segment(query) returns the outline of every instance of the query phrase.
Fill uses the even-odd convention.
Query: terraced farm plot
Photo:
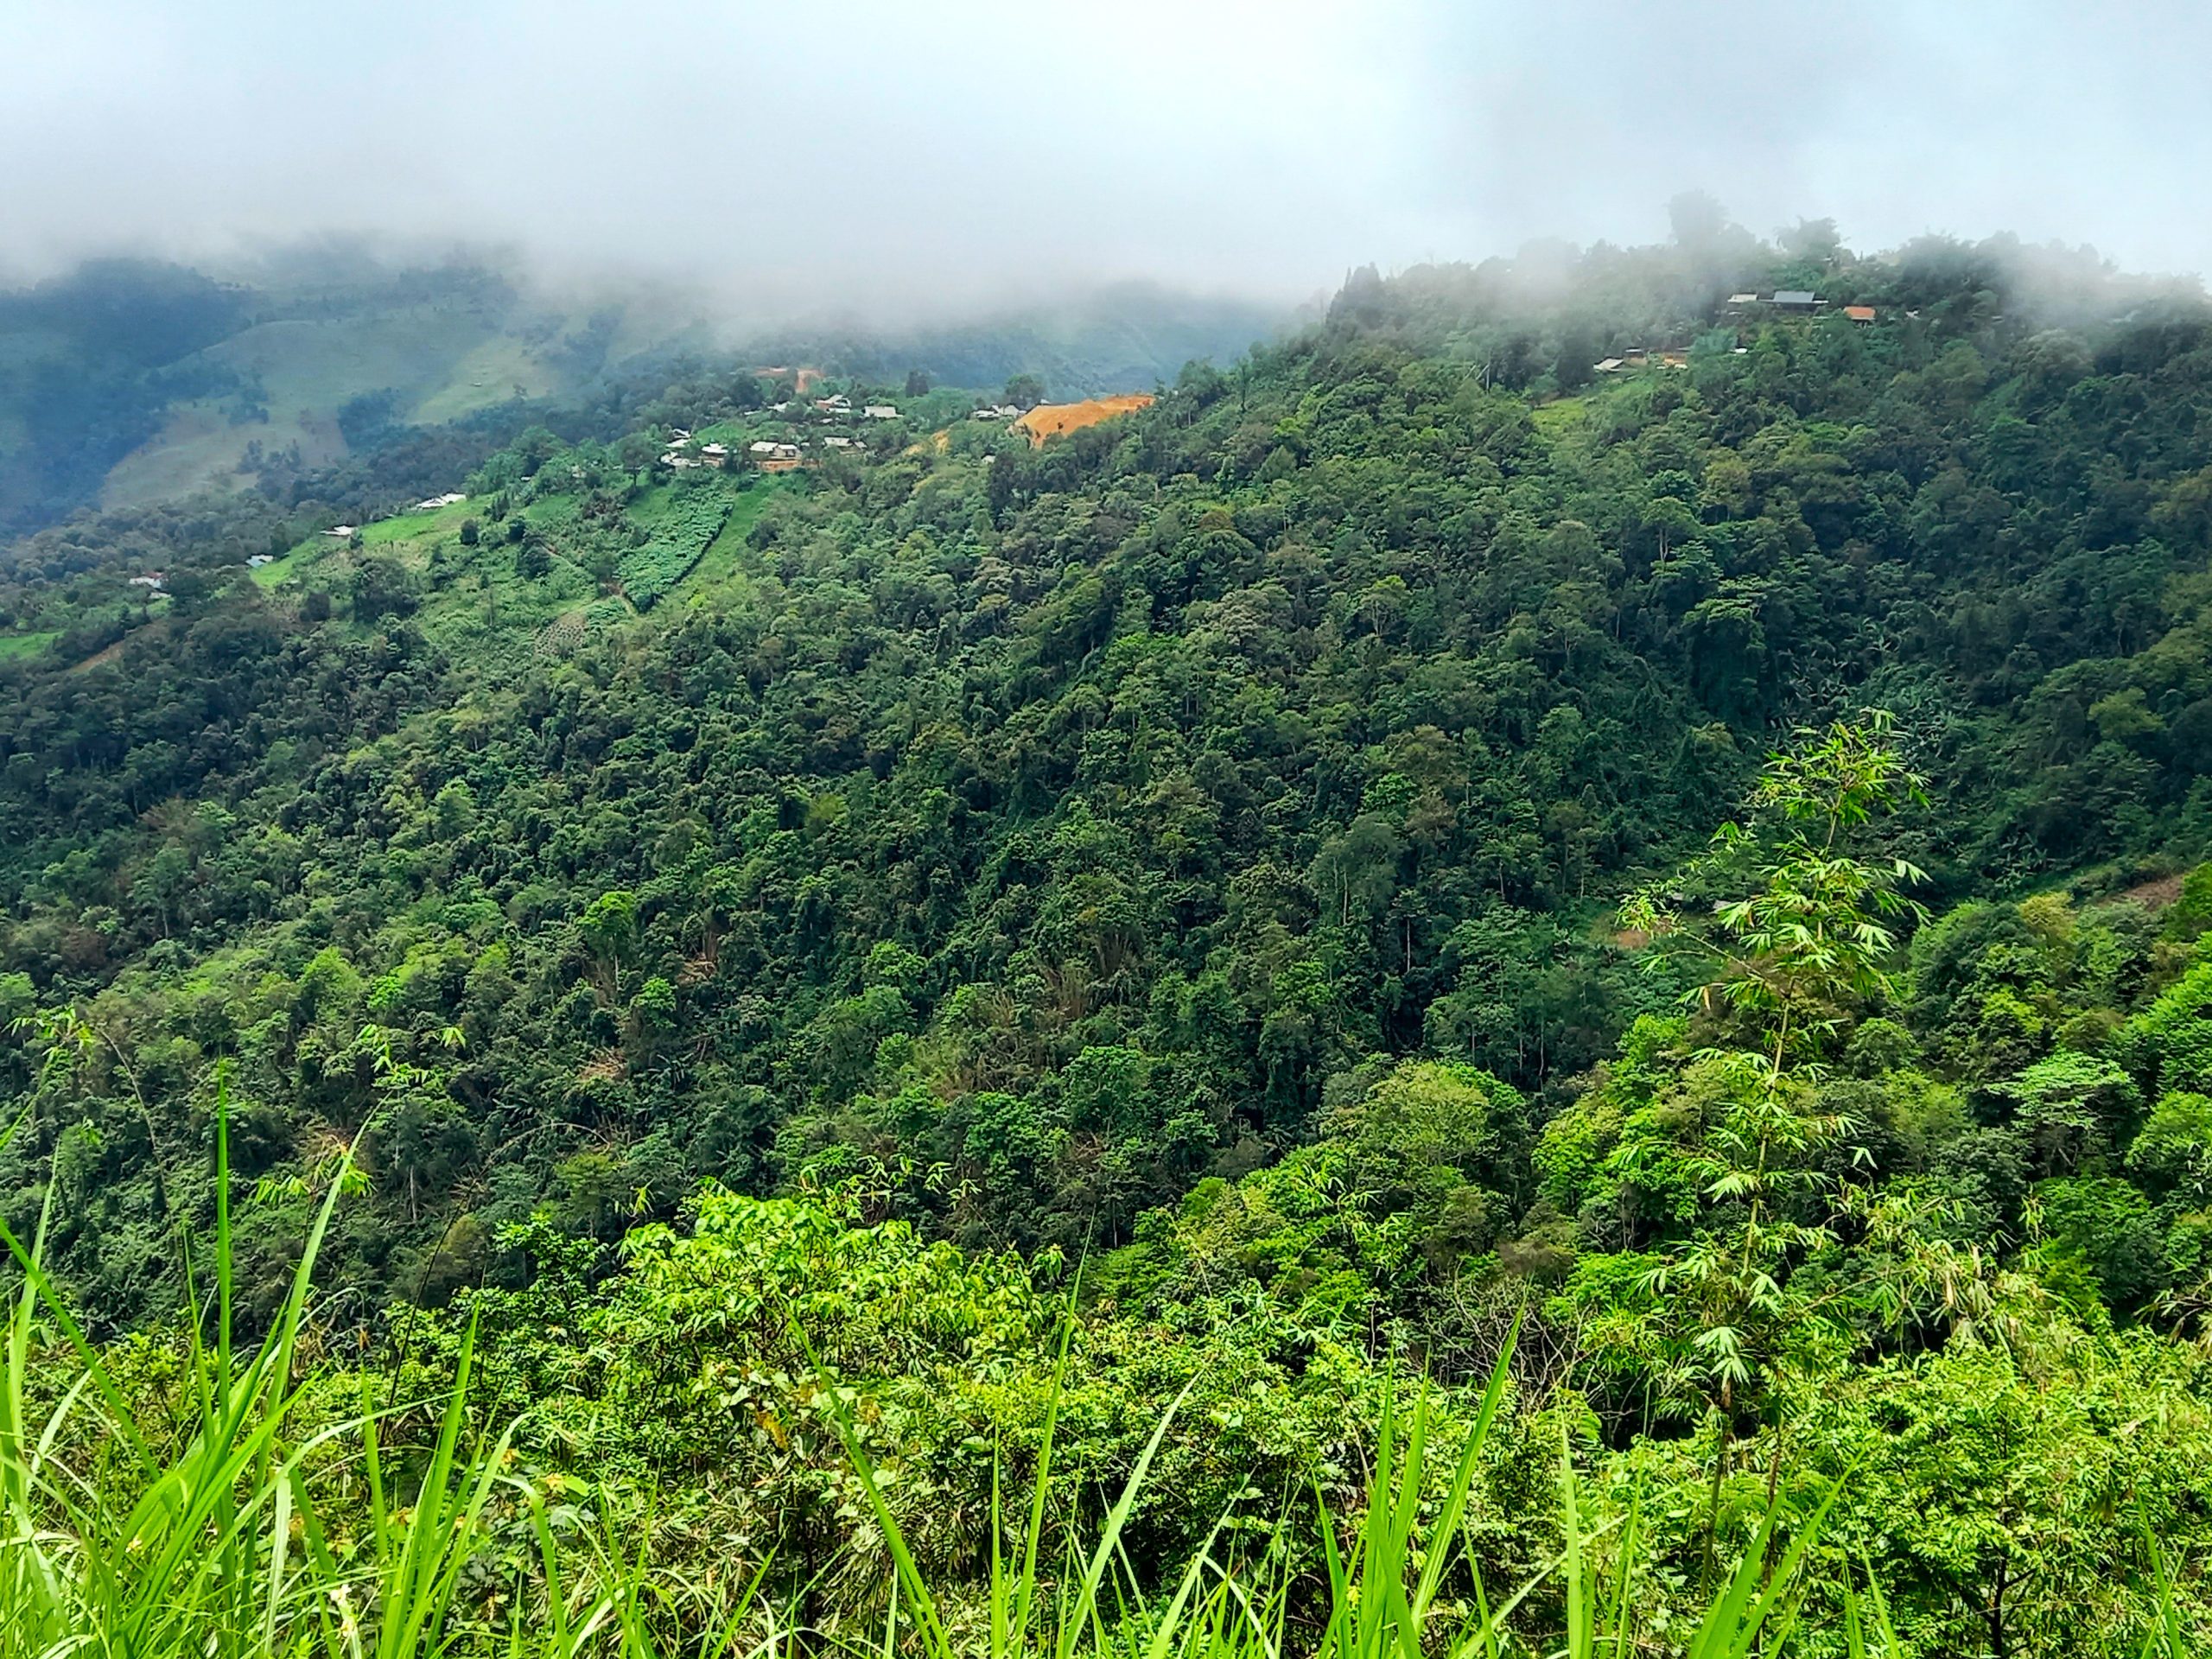
[[[688,491],[677,499],[667,516],[655,527],[650,541],[623,557],[616,569],[625,594],[640,611],[647,608],[687,575],[721,531],[735,501],[735,493],[721,487]]]

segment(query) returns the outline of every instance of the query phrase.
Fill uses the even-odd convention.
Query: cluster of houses
[[[762,472],[785,472],[819,462],[810,459],[809,449],[858,454],[860,440],[846,432],[832,431],[820,435],[817,444],[781,438],[761,438],[746,444],[739,458]],[[796,423],[810,421],[832,425],[857,421],[886,421],[901,418],[901,410],[892,404],[868,404],[855,409],[849,397],[839,391],[803,402],[790,399],[771,405],[770,412],[791,417]],[[679,429],[672,431],[660,461],[673,469],[731,464],[732,454],[722,443],[697,444],[690,433]]]
[[[735,455],[721,443],[699,443],[689,430],[672,429],[659,461],[675,471],[706,466],[721,467],[744,463],[760,472],[780,473],[817,465],[827,456],[861,454],[863,440],[849,430],[834,429],[864,422],[893,421],[904,417],[899,406],[892,403],[855,404],[846,392],[831,392],[816,397],[787,399],[770,406],[768,413],[783,416],[792,428],[814,427],[811,435],[795,430],[791,436],[762,437],[747,442]],[[987,404],[971,411],[974,421],[1017,422],[1026,413],[1018,404]]]
[[[835,419],[853,417],[853,407],[847,395],[840,393],[814,400],[812,407],[817,413]],[[869,404],[862,406],[860,411],[861,418],[874,420],[898,419],[901,414],[896,405],[887,404]],[[788,404],[779,404],[773,407],[780,412],[792,407]]]
[[[729,454],[727,446],[715,441],[699,445],[688,429],[677,429],[671,431],[668,445],[659,458],[662,463],[677,471],[706,467],[721,467],[726,466]]]
[[[1688,360],[1688,350],[1672,348],[1655,350],[1641,346],[1627,347],[1620,355],[1606,357],[1592,365],[1594,371],[1602,373],[1624,372],[1648,366],[1655,363],[1668,368],[1687,368]]]
[[[1756,310],[1769,310],[1784,315],[1815,315],[1827,312],[1832,302],[1811,290],[1777,289],[1765,296],[1750,292],[1731,294],[1726,303],[1725,315],[1739,315]],[[1841,308],[1841,314],[1856,324],[1871,324],[1877,320],[1876,308],[1864,305],[1847,305]]]
[[[759,439],[748,446],[748,456],[758,469],[764,472],[784,472],[796,469],[805,463],[803,448],[797,443]]]
[[[806,464],[805,451],[801,444],[786,441],[757,440],[747,445],[747,456],[757,469],[765,472],[780,472],[792,470]],[[855,439],[844,435],[829,435],[822,440],[824,448],[839,451],[855,451],[858,447]]]
[[[1828,312],[1831,302],[1811,290],[1777,289],[1767,295],[1748,292],[1730,295],[1724,308],[1723,316],[1741,318],[1756,312],[1812,317]],[[1595,372],[1609,374],[1627,372],[1653,365],[1680,369],[1688,366],[1688,347],[1650,348],[1634,346],[1592,365]],[[1867,325],[1877,321],[1878,312],[1874,307],[1855,304],[1840,307],[1840,314],[1854,324]],[[1740,345],[1733,350],[1742,355],[1748,348]]]

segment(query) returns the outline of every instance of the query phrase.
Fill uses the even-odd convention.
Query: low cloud
[[[1702,188],[1761,233],[1802,216],[1834,216],[1854,246],[1889,246],[1927,230],[2089,243],[2131,268],[2199,272],[2212,264],[2212,230],[2184,207],[2212,156],[2196,67],[2212,44],[2212,16],[2186,6],[1866,4],[1837,11],[1653,3],[1561,7],[1397,0],[1036,5],[621,6],[567,0],[201,4],[16,0],[0,20],[0,260],[19,278],[117,251],[230,261],[303,238],[363,233],[421,251],[458,243],[512,248],[555,276],[701,287],[737,315],[852,308],[912,315],[1040,294],[1068,283],[1142,278],[1294,301],[1332,286],[1351,263],[1482,257],[1540,236],[1647,242],[1664,235],[1667,198]]]

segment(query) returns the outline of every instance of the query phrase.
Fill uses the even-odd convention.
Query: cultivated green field
[[[478,498],[430,512],[404,514],[362,527],[360,549],[317,532],[251,574],[256,583],[272,592],[290,586],[346,594],[366,559],[391,559],[415,582],[420,603],[408,620],[433,645],[495,675],[515,671],[536,653],[570,648],[576,635],[571,628],[548,632],[554,623],[572,618],[586,631],[635,618],[643,606],[626,594],[605,595],[586,561],[575,499],[553,496],[508,515],[524,520],[531,541],[545,550],[544,573],[525,576],[503,520],[492,518],[490,498]],[[672,581],[639,592],[644,604],[695,601],[736,580],[746,534],[776,493],[801,486],[786,478],[728,491],[731,505],[708,546]],[[685,516],[698,512],[697,493],[663,485],[645,490],[628,505],[624,519],[645,538],[636,556],[682,537]],[[473,548],[461,541],[462,525],[473,517],[481,524],[480,540]],[[364,634],[383,625],[371,620],[356,625]]]
[[[30,657],[47,649],[54,641],[60,637],[59,630],[0,635],[0,661]]]

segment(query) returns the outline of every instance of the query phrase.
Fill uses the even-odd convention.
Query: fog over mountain
[[[1818,14],[1618,2],[1565,10],[1414,0],[959,9],[889,6],[635,8],[576,0],[491,0],[463,9],[412,0],[298,7],[232,0],[189,9],[131,0],[101,7],[16,0],[0,10],[0,275],[35,278],[88,255],[131,251],[221,263],[309,237],[370,233],[414,256],[458,243],[512,249],[553,276],[696,284],[750,317],[857,306],[880,314],[935,313],[1096,281],[1138,277],[1293,301],[1325,290],[1354,262],[1482,257],[1539,237],[1645,242],[1664,234],[1663,202],[1687,188],[1708,190],[1753,231],[1830,214],[1858,247],[1890,246],[1927,230],[2085,242],[2132,269],[2201,270],[2212,231],[2177,207],[2212,156],[2193,67],[2212,44],[2212,16],[2179,3],[2092,11],[2052,4],[1869,5]]]

